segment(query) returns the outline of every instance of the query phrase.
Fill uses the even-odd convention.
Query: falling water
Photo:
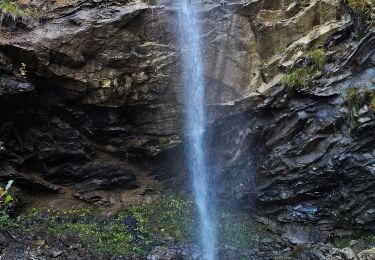
[[[183,47],[182,56],[182,63],[184,91],[186,115],[186,129],[188,137],[187,150],[188,165],[192,180],[194,196],[200,216],[200,241],[203,252],[203,260],[210,260],[215,259],[216,234],[214,217],[210,196],[208,181],[208,175],[206,163],[205,136],[205,86],[203,73],[204,67],[202,59],[202,40],[199,12],[199,1],[184,0],[180,0],[181,5],[178,12],[180,27],[180,39]]]

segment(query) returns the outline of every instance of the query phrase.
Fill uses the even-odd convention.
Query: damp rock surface
[[[354,114],[348,107],[346,90],[354,86],[361,88],[373,88],[375,65],[374,52],[375,36],[372,30],[360,31],[363,17],[350,11],[341,1],[311,0],[307,5],[297,1],[283,1],[253,0],[216,2],[206,1],[202,11],[206,62],[208,146],[212,148],[209,170],[217,187],[220,203],[240,206],[246,212],[256,212],[273,231],[293,245],[301,243],[325,243],[332,232],[339,234],[354,231],[373,232],[375,228],[374,173],[374,114],[369,103],[360,105]],[[37,17],[26,19],[5,18],[0,28],[0,140],[5,148],[0,150],[0,180],[14,179],[27,204],[37,193],[45,197],[53,196],[72,197],[95,204],[114,206],[147,200],[156,189],[188,192],[184,148],[185,137],[181,82],[179,29],[175,22],[176,8],[169,0],[155,5],[140,1],[84,1],[42,1],[21,3],[38,13]],[[315,65],[307,53],[318,45],[324,50],[325,63],[312,73],[309,85],[301,88],[286,87],[282,83],[283,75],[301,67]],[[322,252],[298,247],[293,252],[321,258]],[[31,253],[14,244],[10,250],[22,256]],[[49,249],[48,256],[61,257],[59,247]],[[249,251],[249,258],[257,256],[259,252]],[[225,254],[228,260],[234,254],[229,250]],[[340,255],[348,252],[328,252]]]

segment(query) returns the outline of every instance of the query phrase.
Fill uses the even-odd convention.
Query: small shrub
[[[307,53],[307,56],[316,67],[321,68],[324,66],[325,60],[325,54],[323,49],[321,48],[315,48]]]
[[[284,75],[282,79],[283,82],[286,86],[291,87],[305,87],[309,85],[310,81],[310,71],[306,68],[299,68],[297,69]]]

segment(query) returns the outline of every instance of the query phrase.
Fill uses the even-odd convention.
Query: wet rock
[[[361,260],[370,260],[375,259],[375,248],[373,248],[371,249],[365,250],[361,252],[358,254],[358,258]]]
[[[255,210],[278,222],[284,237],[295,243],[320,242],[326,238],[325,231],[337,228],[356,228],[375,231],[374,188],[374,120],[367,108],[361,112],[358,129],[351,130],[341,90],[360,79],[372,85],[372,76],[375,35],[370,32],[358,43],[352,37],[353,27],[347,14],[338,1],[314,0],[306,7],[291,1],[256,1],[229,2],[221,6],[210,3],[205,4],[203,24],[206,44],[205,59],[210,61],[206,69],[208,113],[207,122],[208,145],[214,149],[208,164],[221,200],[229,204],[240,204],[244,209]],[[154,6],[139,2],[107,1],[106,8],[101,8],[102,2],[78,1],[49,3],[44,23],[34,22],[27,28],[2,27],[0,43],[0,103],[1,107],[0,131],[6,150],[0,154],[0,178],[13,178],[21,187],[57,193],[62,185],[74,190],[77,197],[87,201],[106,205],[117,202],[104,192],[110,190],[134,189],[145,184],[152,178],[168,187],[177,188],[186,182],[184,153],[183,108],[179,60],[178,27],[174,22],[175,8],[172,2]],[[339,55],[341,49],[349,52],[336,57],[325,73],[314,79],[309,89],[287,89],[281,86],[281,69],[289,69],[303,56],[303,51],[315,46],[317,42],[326,42],[323,47],[335,45],[334,55]],[[28,66],[26,78],[18,76],[18,67],[22,61]],[[289,46],[284,54],[278,48]]]
[[[52,257],[55,258],[63,254],[64,253],[60,250],[53,250],[51,254]]]
[[[198,246],[194,245],[184,245],[178,248],[178,258],[180,258],[184,260],[196,260],[200,259],[200,256],[201,254],[199,249]]]
[[[355,252],[351,248],[347,247],[348,248],[344,248],[339,251],[343,254],[344,259],[352,260],[356,260],[358,259]]]
[[[147,257],[148,260],[176,260],[178,255],[176,250],[165,247],[159,246],[158,246],[154,248]]]

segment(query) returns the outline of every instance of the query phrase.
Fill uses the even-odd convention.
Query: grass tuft
[[[283,76],[282,80],[284,84],[285,85],[289,87],[305,87],[309,85],[310,81],[310,71],[306,68],[298,68],[291,72],[286,74]]]
[[[359,12],[363,12],[367,10],[368,8],[368,1],[364,0],[347,0],[348,6],[353,10]]]
[[[321,67],[322,69],[325,63],[325,54],[323,49],[321,48],[316,48],[312,50],[310,50],[307,54],[307,56],[316,67],[320,69]]]
[[[0,0],[0,14],[1,20],[5,17],[10,17],[14,20],[19,19],[19,18],[24,19],[30,16],[30,12],[21,8],[17,3],[12,2],[8,0]]]

